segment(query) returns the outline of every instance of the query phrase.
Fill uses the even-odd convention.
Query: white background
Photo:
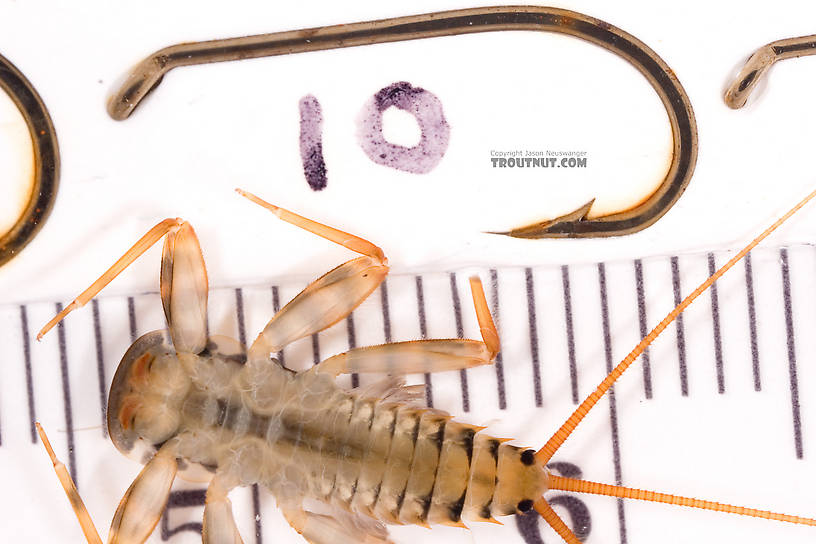
[[[69,301],[160,218],[180,216],[192,222],[201,240],[213,288],[267,282],[297,284],[349,258],[348,252],[282,223],[231,192],[237,185],[303,214],[366,237],[384,248],[396,274],[458,270],[473,265],[488,267],[594,262],[739,247],[806,193],[815,184],[811,168],[815,57],[784,61],[774,68],[743,110],[733,112],[722,103],[722,92],[749,54],[766,41],[813,33],[816,8],[800,2],[775,2],[770,10],[749,9],[742,3],[683,2],[675,4],[563,2],[560,6],[590,14],[630,32],[655,50],[675,72],[693,101],[701,145],[695,174],[683,197],[659,222],[638,234],[616,239],[523,241],[483,234],[567,212],[599,194],[599,205],[614,206],[614,199],[663,178],[671,138],[664,110],[648,83],[630,66],[599,48],[568,37],[537,33],[495,33],[331,51],[173,70],[127,122],[109,119],[104,104],[130,67],[155,50],[173,43],[287,30],[474,6],[455,2],[415,2],[409,7],[368,2],[334,4],[303,1],[293,4],[199,2],[116,4],[93,1],[79,5],[1,0],[0,5],[0,52],[25,73],[47,104],[59,136],[63,169],[56,207],[41,233],[18,257],[0,269],[0,304]],[[437,168],[425,176],[399,172],[371,163],[355,142],[355,121],[360,108],[378,89],[403,79],[432,92],[441,99],[451,130],[451,145]],[[325,120],[323,146],[329,173],[328,189],[314,194],[303,179],[298,148],[298,99],[308,93],[320,99]],[[781,482],[762,482],[766,470],[781,470],[773,459],[749,472],[726,466],[728,481],[741,480],[741,490],[718,496],[757,505],[764,495],[749,490],[775,488],[763,506],[803,512],[813,497],[786,495],[786,483],[802,476],[797,465],[785,464]],[[654,519],[685,526],[705,542],[708,527],[722,538],[763,539],[782,534],[790,541],[810,541],[814,533],[706,514],[687,517],[673,513]],[[627,415],[658,431],[661,455],[679,451],[692,466],[712,459],[692,424],[723,408],[716,400],[699,404],[687,427],[661,427],[650,410]],[[514,171],[491,168],[490,149],[587,150],[587,170]],[[105,294],[130,294],[157,290],[159,251],[155,248],[112,284]],[[32,501],[49,492],[57,529],[75,530],[65,502],[41,464],[32,466],[36,483]],[[91,494],[92,510],[103,532],[118,497],[137,468],[123,459],[124,472],[103,499]],[[807,209],[771,240],[770,245],[812,241],[816,212]],[[730,404],[721,424],[704,431],[708,440],[735,419],[747,445],[754,439],[744,410],[752,401]],[[410,141],[413,125],[399,116],[388,119],[392,139]],[[501,308],[507,322],[525,323],[523,296],[519,305]],[[10,472],[19,472],[21,459],[42,453],[33,447],[3,461]],[[675,490],[655,469],[637,483]],[[85,467],[80,487],[89,491],[102,481]],[[485,538],[516,533],[514,528],[489,528]],[[61,419],[40,405],[40,414],[58,428]],[[444,537],[470,541],[470,534],[441,530]],[[594,532],[592,542],[614,542],[618,537]],[[547,437],[527,431],[524,438],[537,444]],[[573,444],[591,450],[591,433]],[[47,311],[32,314],[32,328],[39,326]],[[666,410],[693,408],[682,400],[668,405]],[[41,363],[56,364],[47,345]],[[662,509],[650,506],[639,519],[647,518]],[[91,416],[75,425],[99,425]],[[3,492],[4,500],[15,501],[21,496]],[[10,410],[5,404],[0,420],[7,422]],[[98,457],[117,456],[110,447]],[[5,127],[0,138],[16,138]],[[780,322],[770,324],[777,339]],[[624,444],[637,451],[635,439]]]
[[[809,132],[816,112],[807,105],[812,94],[814,58],[791,60],[774,67],[766,85],[743,111],[732,111],[722,103],[721,92],[750,52],[770,40],[811,33],[812,9],[801,3],[775,5],[773,17],[739,4],[684,3],[671,5],[571,2],[562,5],[613,23],[646,42],[673,68],[690,96],[698,120],[700,149],[695,176],[681,200],[662,220],[642,233],[617,239],[537,241],[511,240],[482,232],[521,225],[569,211],[595,196],[610,206],[609,195],[633,199],[631,184],[656,184],[666,167],[671,136],[662,106],[645,79],[626,63],[599,48],[569,37],[539,33],[491,33],[305,54],[173,70],[127,122],[115,122],[106,115],[105,102],[128,69],[156,49],[175,43],[381,18],[470,5],[453,2],[418,3],[410,9],[367,3],[274,5],[270,4],[147,3],[120,5],[89,1],[78,6],[46,2],[1,2],[0,50],[32,80],[52,114],[61,143],[62,177],[56,208],[42,232],[21,256],[0,269],[0,303],[73,297],[154,223],[167,216],[191,220],[200,237],[213,286],[313,274],[346,258],[346,252],[277,222],[231,192],[238,185],[280,204],[372,239],[385,249],[395,270],[447,270],[474,263],[494,265],[586,261],[739,245],[811,188]],[[408,174],[371,163],[355,142],[355,119],[364,102],[380,88],[404,79],[439,96],[451,128],[451,146],[437,168],[427,175]],[[304,180],[298,150],[298,98],[310,93],[320,99],[324,115],[324,151],[329,171],[328,189],[314,194]],[[494,170],[488,161],[490,149],[587,150],[587,170],[525,171]],[[153,252],[109,288],[114,292],[155,289],[158,256]],[[813,220],[805,216],[776,239],[806,241]]]

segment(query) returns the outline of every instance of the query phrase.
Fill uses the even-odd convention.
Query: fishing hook
[[[725,92],[724,101],[731,109],[738,109],[744,106],[749,96],[759,81],[765,73],[776,61],[786,59],[816,54],[816,35],[811,35],[779,40],[766,44],[755,51],[750,57],[735,79]]]
[[[690,101],[674,72],[655,52],[635,37],[605,22],[583,14],[558,8],[530,6],[501,6],[472,8],[235,38],[173,45],[155,52],[137,65],[107,104],[111,118],[125,120],[148,93],[156,87],[166,73],[176,67],[218,62],[446,36],[501,31],[550,31],[570,35],[603,47],[629,62],[647,79],[659,96],[667,112],[673,135],[672,161],[665,178],[655,191],[631,209],[592,219],[587,218],[591,202],[560,217],[497,234],[521,238],[605,237],[634,233],[654,223],[678,200],[693,174],[698,148],[695,118]]]
[[[0,54],[0,87],[11,99],[25,120],[33,146],[34,162],[33,185],[28,201],[16,223],[5,233],[0,234],[0,266],[18,254],[33,238],[39,231],[53,208],[58,188],[59,168],[59,153],[56,133],[52,121],[42,100],[32,85],[12,63]]]

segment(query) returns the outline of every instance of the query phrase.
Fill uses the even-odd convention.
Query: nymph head
[[[111,385],[107,414],[109,435],[117,448],[124,454],[141,462],[152,456],[158,446],[175,436],[181,422],[181,404],[190,386],[190,378],[178,359],[168,335],[163,331],[154,331],[144,335],[135,341],[125,354],[118,367]]]

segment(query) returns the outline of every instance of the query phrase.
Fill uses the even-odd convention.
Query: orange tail
[[[548,462],[587,414],[639,355],[701,294],[726,272],[747,255],[751,250],[816,196],[816,189],[754,239],[678,304],[602,381],[575,410],[540,450],[536,454],[536,459],[544,466]],[[816,526],[816,520],[712,502],[579,480],[550,475],[551,489],[557,489],[652,501],[740,514]],[[576,544],[580,542],[542,496],[533,506],[555,531],[569,544]]]

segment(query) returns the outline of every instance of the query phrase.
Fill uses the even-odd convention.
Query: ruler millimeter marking
[[[724,260],[724,256],[712,253],[621,262],[480,271],[490,282],[487,293],[498,324],[503,349],[501,366],[413,377],[415,382],[426,382],[428,403],[475,423],[495,421],[498,436],[517,436],[527,444],[538,445],[578,398],[588,393],[616,360],[642,337],[644,328],[710,271],[712,262]],[[773,462],[807,461],[809,452],[805,423],[814,417],[804,391],[811,389],[796,361],[812,360],[814,347],[795,333],[813,325],[807,305],[798,301],[807,288],[816,253],[811,246],[786,249],[757,249],[745,262],[744,273],[723,276],[708,302],[699,301],[649,350],[648,369],[628,373],[609,397],[608,413],[586,431],[599,440],[593,459],[581,461],[583,453],[565,450],[571,461],[601,466],[601,474],[584,469],[589,478],[624,483],[636,476],[647,444],[633,443],[632,436],[643,432],[632,416],[643,402],[656,411],[686,398],[685,405],[745,402],[749,395],[788,407],[786,420],[772,419],[766,425],[787,429],[788,439],[773,443]],[[31,449],[34,418],[56,427],[56,445],[84,494],[92,497],[104,479],[90,470],[76,470],[101,450],[108,456],[119,456],[101,433],[84,431],[105,421],[108,380],[131,341],[148,330],[165,327],[158,294],[150,293],[124,297],[101,297],[93,302],[84,318],[77,312],[49,339],[35,346],[31,332],[58,307],[52,303],[0,307],[0,316],[17,325],[0,329],[0,349],[7,364],[19,365],[15,384],[0,374],[0,450],[32,464],[24,470],[45,470]],[[358,345],[422,338],[480,337],[469,299],[466,272],[390,277],[386,285],[339,325],[285,348],[278,358],[296,369]],[[209,322],[214,334],[227,334],[246,342],[302,285],[264,285],[212,290]],[[247,517],[259,543],[264,533],[274,539],[278,523],[260,522],[268,502],[253,487],[243,511],[236,505],[236,516]],[[619,540],[626,543],[643,521],[628,504],[610,500],[599,508],[612,508]],[[176,531],[163,520],[162,533],[174,542],[193,536],[201,512],[191,508],[191,522],[173,521]],[[175,510],[201,494],[200,489],[186,489],[170,504]],[[62,389],[62,405],[55,401],[53,391]],[[177,521],[189,513],[183,509],[172,514]],[[87,344],[85,357],[76,357],[76,351]],[[356,383],[368,384],[371,377],[359,376]],[[665,425],[685,417],[676,413]],[[777,410],[767,418],[783,418]],[[113,494],[122,495],[127,483]]]

